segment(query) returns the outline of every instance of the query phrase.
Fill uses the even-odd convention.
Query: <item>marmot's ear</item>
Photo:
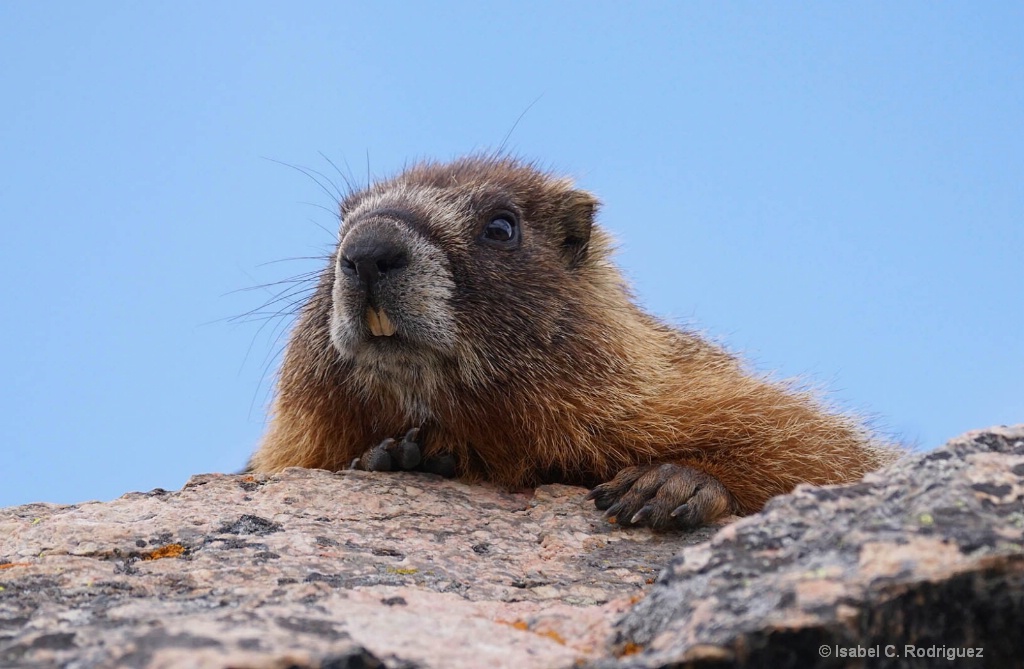
[[[563,254],[572,269],[579,266],[587,257],[592,226],[599,203],[594,196],[584,190],[572,190],[566,195],[563,212],[563,224],[564,238],[562,243],[563,249]]]

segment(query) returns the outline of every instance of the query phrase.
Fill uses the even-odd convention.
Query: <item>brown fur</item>
[[[591,485],[609,480],[626,467],[662,462],[683,464],[714,476],[730,491],[740,512],[756,512],[770,497],[790,491],[797,483],[829,484],[853,480],[893,458],[893,450],[878,446],[855,419],[825,411],[810,394],[747,372],[733,356],[696,335],[666,325],[638,309],[620,272],[610,261],[610,238],[592,222],[598,201],[569,183],[508,158],[466,158],[450,164],[422,164],[344,200],[341,245],[353,227],[385,210],[399,209],[418,222],[414,235],[443,252],[444,260],[422,270],[429,277],[446,270],[454,284],[450,294],[428,303],[453,321],[443,329],[448,343],[403,349],[401,364],[361,362],[331,339],[337,250],[292,333],[281,370],[269,428],[250,466],[256,471],[271,472],[292,466],[340,470],[374,444],[421,424],[426,454],[452,453],[461,477],[509,486],[528,486],[553,481]],[[477,244],[480,227],[494,208],[512,203],[521,215],[522,245],[512,252]]]

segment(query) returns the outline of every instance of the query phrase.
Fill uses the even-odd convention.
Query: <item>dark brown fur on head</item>
[[[746,372],[728,353],[694,335],[670,327],[639,310],[610,258],[610,240],[594,221],[598,200],[568,182],[511,158],[482,158],[421,164],[344,199],[339,243],[292,334],[281,372],[269,429],[251,464],[256,471],[275,471],[291,465],[341,470],[373,444],[421,426],[425,454],[452,454],[461,476],[515,486],[551,481],[591,484],[609,480],[626,467],[672,462],[708,474],[728,488],[734,509],[747,513],[799,482],[830,483],[854,479],[892,457],[888,450],[874,446],[855,420],[823,411],[811,396]],[[517,240],[504,240],[502,218],[519,229]]]

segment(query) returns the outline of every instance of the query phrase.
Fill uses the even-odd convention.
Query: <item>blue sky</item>
[[[603,199],[600,221],[621,241],[619,259],[645,308],[672,321],[696,327],[746,355],[757,368],[827,386],[839,406],[875,415],[880,428],[927,449],[968,429],[1024,420],[1024,6],[1019,3],[508,3],[496,10],[485,3],[199,2],[7,2],[0,5],[0,298],[3,308],[0,414],[0,505],[109,499],[128,491],[180,487],[192,473],[240,469],[260,436],[285,322],[226,321],[262,305],[269,292],[241,290],[318,268],[316,260],[272,261],[326,254],[333,238],[333,202],[313,181],[278,161],[336,175],[324,155],[359,181],[392,173],[411,161],[494,149],[508,133],[511,151],[569,175]]]

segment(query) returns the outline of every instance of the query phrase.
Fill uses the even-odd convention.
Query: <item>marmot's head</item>
[[[451,374],[471,386],[507,380],[522,371],[522,361],[542,365],[559,339],[572,335],[581,287],[594,267],[605,267],[606,245],[592,225],[598,201],[565,179],[558,179],[511,159],[470,158],[447,164],[423,164],[347,197],[341,205],[342,223],[338,247],[334,255],[330,337],[333,346],[369,389],[383,383],[402,395],[416,395],[421,403],[443,383],[442,374]]]

